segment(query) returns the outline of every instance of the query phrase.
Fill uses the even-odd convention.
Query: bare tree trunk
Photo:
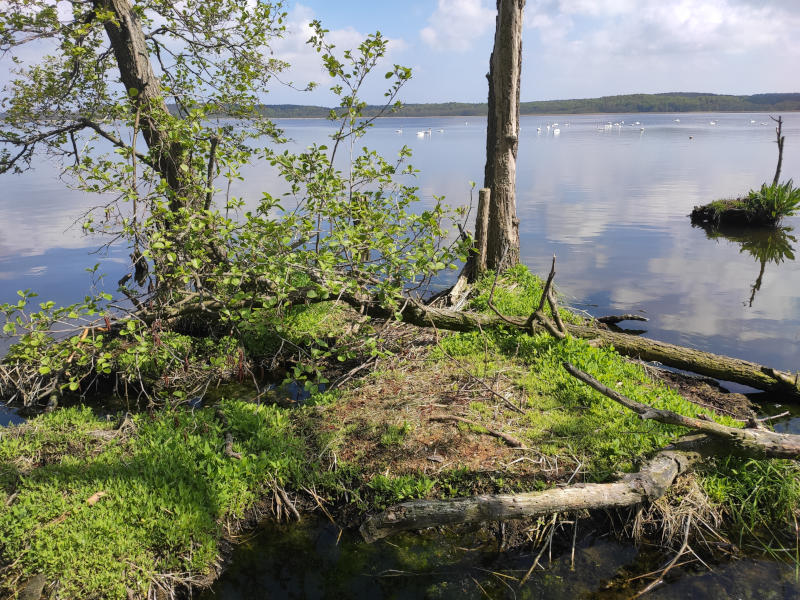
[[[162,122],[169,113],[159,80],[153,70],[142,25],[129,0],[92,0],[95,8],[112,12],[116,18],[105,20],[104,26],[120,72],[120,77],[136,107],[141,107],[140,127],[144,138],[150,149],[156,153],[155,165],[173,193],[170,203],[170,210],[176,210],[186,203],[186,195],[188,191],[189,175],[180,168],[184,164],[187,147],[169,139],[169,133],[159,121],[159,115]]]
[[[782,115],[777,118],[771,117],[773,121],[778,123],[776,130],[778,150],[778,160],[776,170],[773,181],[773,186],[777,186],[779,179],[781,170],[785,137],[782,136]]]
[[[487,131],[487,157],[485,171],[484,187],[491,189],[487,243],[487,268],[495,270],[503,270],[518,263],[520,250],[515,198],[516,161],[518,146],[523,11],[526,0],[497,0],[498,11],[494,47],[490,61]]]

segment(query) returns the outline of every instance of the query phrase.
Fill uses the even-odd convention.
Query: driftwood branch
[[[657,409],[630,399],[607,387],[586,373],[565,362],[564,367],[570,374],[604,395],[639,415],[643,419],[653,420],[666,424],[686,427],[719,439],[731,447],[727,453],[762,458],[786,458],[795,459],[800,458],[800,436],[796,435],[778,433],[758,428],[739,428],[726,426],[710,420],[684,416],[668,410]]]
[[[403,531],[455,524],[518,519],[571,511],[632,506],[660,498],[677,476],[700,458],[700,454],[666,450],[659,453],[637,473],[628,475],[619,482],[603,484],[578,484],[567,487],[512,495],[484,495],[443,500],[419,500],[406,502],[392,507],[381,513],[370,517],[360,527],[361,534],[368,543]]]

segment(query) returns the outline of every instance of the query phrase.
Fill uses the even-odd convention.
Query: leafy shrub
[[[791,179],[782,184],[769,185],[764,183],[759,190],[751,190],[744,200],[746,208],[754,214],[756,220],[777,223],[781,218],[795,214],[800,206],[800,188],[795,188]]]

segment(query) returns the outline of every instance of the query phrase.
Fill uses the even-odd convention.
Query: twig
[[[519,588],[521,588],[528,580],[538,564],[545,550],[549,545],[545,543],[536,557],[533,563],[529,569],[520,581]],[[551,521],[550,528],[550,539],[552,539],[552,532],[554,531],[556,519],[557,519],[558,513],[554,513]]]
[[[428,420],[437,422],[454,421],[470,425],[484,429],[487,434],[501,439],[513,448],[524,448],[524,445],[520,441],[513,437],[503,433],[492,430],[477,422],[457,416],[432,416]]]

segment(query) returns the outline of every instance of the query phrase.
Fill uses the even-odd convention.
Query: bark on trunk
[[[489,269],[503,270],[518,263],[520,250],[515,201],[515,183],[519,128],[519,104],[524,0],[497,0],[498,11],[494,47],[490,61],[487,130],[487,157],[485,171],[484,187],[491,189],[487,243],[487,265]]]
[[[130,95],[134,89],[133,105],[142,109],[139,123],[144,139],[155,156],[157,169],[174,193],[170,201],[170,210],[176,210],[186,202],[185,197],[188,187],[187,176],[181,170],[187,150],[182,144],[170,140],[168,133],[159,122],[169,113],[159,80],[153,71],[142,25],[129,0],[94,0],[94,7],[114,13],[115,20],[106,20],[104,26],[119,69],[121,79]]]

